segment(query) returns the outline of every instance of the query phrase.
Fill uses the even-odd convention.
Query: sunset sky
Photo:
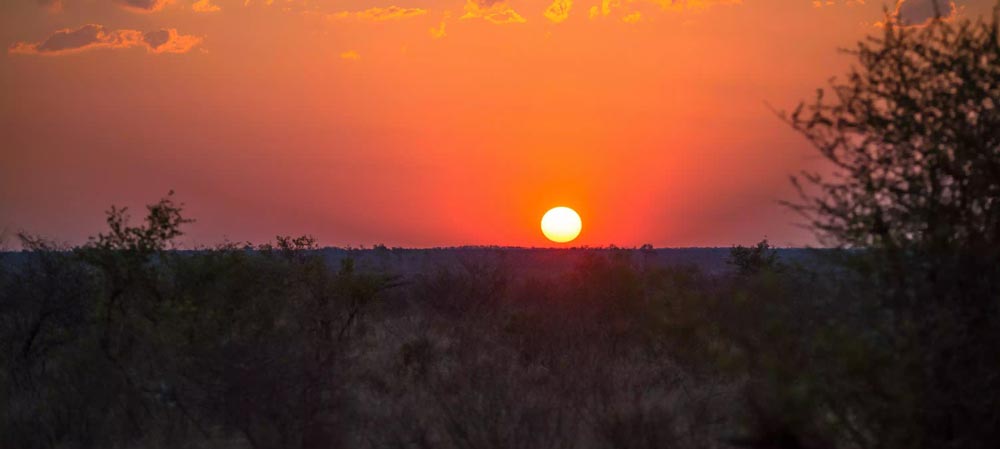
[[[801,169],[824,169],[813,150],[769,109],[791,109],[850,66],[852,58],[837,51],[878,30],[887,4],[879,1],[715,0],[4,0],[0,5],[0,130],[0,229],[8,238],[22,230],[77,245],[104,228],[103,213],[111,204],[131,206],[135,216],[172,188],[194,222],[183,240],[187,246],[232,241],[266,242],[278,234],[312,234],[324,245],[442,246],[476,244],[551,246],[537,227],[543,213],[553,206],[571,206],[582,215],[583,232],[573,245],[723,246],[753,243],[765,236],[780,246],[810,244],[812,239],[776,201],[795,198],[787,177]],[[917,24],[934,13],[930,0],[909,0],[898,9],[904,20]],[[944,13],[974,18],[992,9],[994,0],[975,0],[946,7]]]

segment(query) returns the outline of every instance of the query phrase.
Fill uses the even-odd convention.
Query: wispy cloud
[[[623,6],[621,0],[602,0],[599,6],[595,5],[590,8],[589,15],[591,19],[597,18],[597,17],[610,15],[613,9]]]
[[[554,23],[560,23],[566,20],[568,17],[573,4],[573,0],[554,0],[552,4],[544,11],[544,16]]]
[[[380,21],[397,20],[415,17],[426,14],[427,10],[419,8],[407,8],[396,6],[390,6],[386,7],[375,7],[360,11],[344,11],[327,15],[330,20],[351,20]]]
[[[340,58],[346,60],[350,60],[352,61],[361,59],[361,54],[354,50],[348,50],[340,54]]]
[[[220,7],[212,3],[211,4],[211,0],[199,0],[192,4],[192,9],[196,12],[214,12],[222,10]]]
[[[451,15],[451,13],[446,11],[443,16],[440,23],[437,27],[431,27],[430,32],[431,36],[436,39],[440,39],[447,36],[446,30],[446,26],[447,22]]]
[[[639,23],[642,19],[642,15],[639,11],[635,11],[626,15],[622,17],[622,21],[626,23]]]
[[[495,24],[521,23],[525,23],[526,19],[519,14],[504,0],[468,0],[464,8],[465,14],[460,18],[465,19],[482,19]]]
[[[744,0],[601,0],[600,4],[591,7],[588,16],[592,19],[614,15],[618,17],[616,11],[621,10],[620,16],[624,22],[633,23],[641,20],[641,13],[632,10],[630,5],[643,4],[657,6],[660,10],[674,12],[702,10],[719,5],[741,5]]]
[[[18,42],[8,47],[8,52],[12,54],[41,55],[63,55],[77,53],[95,49],[119,49],[135,47],[145,47],[148,53],[186,53],[201,43],[203,39],[196,36],[179,34],[176,29],[161,29],[144,33],[140,31],[126,29],[110,30],[103,26],[94,24],[88,24],[78,28],[58,30],[41,42]]]

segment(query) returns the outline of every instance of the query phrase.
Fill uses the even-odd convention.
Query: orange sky
[[[722,246],[752,243],[765,236],[781,246],[812,242],[776,200],[794,198],[786,176],[804,168],[823,168],[810,148],[766,107],[789,109],[850,65],[850,57],[835,51],[876,30],[885,4],[873,1],[745,0],[543,0],[9,0],[0,4],[0,39],[8,48],[0,60],[0,232],[29,231],[74,244],[103,229],[103,211],[111,204],[141,206],[174,189],[195,222],[184,240],[188,246],[229,240],[262,242],[278,234],[313,234],[325,245],[439,246],[473,244],[548,246],[537,225],[546,209],[563,204],[579,211],[585,224],[578,245]],[[916,22],[931,14],[930,0],[907,0],[900,13]],[[974,17],[992,8],[993,0],[958,1],[956,15]]]

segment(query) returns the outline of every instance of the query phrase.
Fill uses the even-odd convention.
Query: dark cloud
[[[191,35],[182,35],[178,33],[176,29],[161,29],[159,30],[145,33],[143,38],[148,50],[153,53],[185,53],[202,43],[202,38]]]
[[[145,47],[149,53],[185,53],[201,43],[201,37],[180,34],[174,29],[162,29],[143,33],[136,30],[110,30],[103,26],[94,24],[88,24],[75,29],[65,29],[56,31],[43,41],[35,43],[27,42],[19,42],[9,46],[8,53],[19,54],[58,55],[76,53],[92,49],[105,48],[114,49],[136,47]]]
[[[76,29],[65,29],[56,31],[43,41],[38,43],[30,43],[20,42],[11,47],[12,51],[19,53],[56,54],[69,53],[95,48],[125,48],[137,45],[141,42],[141,33],[133,30],[109,30],[100,25],[88,24]]]
[[[54,52],[66,50],[79,49],[102,41],[101,36],[103,28],[95,25],[86,25],[76,30],[62,30],[54,33],[47,39],[37,46],[38,52]]]
[[[148,44],[154,50],[163,46],[170,42],[171,38],[170,32],[164,28],[160,30],[144,33],[143,38],[144,42]]]
[[[957,12],[957,5],[953,2],[949,1],[921,0],[902,0],[896,5],[895,17],[902,25],[919,25],[924,24],[938,15],[947,18],[953,17]]]

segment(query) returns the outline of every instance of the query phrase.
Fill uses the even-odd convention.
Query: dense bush
[[[838,326],[840,335],[855,336],[847,354],[831,354],[829,369],[847,373],[829,384],[831,400],[822,407],[842,409],[838,428],[861,447],[990,447],[1000,440],[1000,383],[995,375],[1000,369],[996,345],[1000,340],[1000,129],[1000,3],[992,20],[954,21],[938,18],[921,27],[901,27],[888,20],[883,37],[864,41],[852,52],[860,63],[845,80],[831,83],[832,101],[821,90],[815,103],[797,110],[787,118],[836,168],[832,175],[804,174],[802,202],[793,205],[828,244],[845,249],[846,267],[859,279],[861,288],[853,294],[865,301],[848,301],[841,308],[867,320],[845,320]],[[854,359],[869,365],[865,374],[855,367]]]
[[[23,238],[30,251],[20,261],[4,265],[0,303],[3,308],[0,341],[3,345],[5,411],[0,426],[3,447],[111,447],[123,444],[178,444],[192,439],[226,439],[235,434],[255,447],[325,447],[336,443],[345,419],[344,368],[361,318],[394,282],[390,276],[357,273],[348,260],[336,271],[308,251],[315,248],[309,238],[279,238],[277,244],[251,248],[229,246],[193,251],[167,251],[171,239],[180,235],[181,211],[169,198],[151,206],[143,226],[129,227],[124,211],[112,209],[107,218],[111,231],[70,252],[49,247],[37,239]]]
[[[109,231],[76,248],[56,248],[39,239],[22,236],[25,252],[7,254],[0,276],[3,411],[0,420],[0,446],[5,447],[344,447],[659,447],[667,443],[695,447],[713,442],[723,408],[708,408],[725,380],[696,380],[668,357],[658,339],[664,298],[699,287],[691,270],[650,269],[632,261],[627,250],[585,256],[574,271],[556,277],[514,278],[505,264],[470,260],[456,266],[432,268],[405,280],[379,270],[359,269],[350,257],[330,267],[310,238],[278,238],[276,243],[253,247],[232,245],[183,251],[171,247],[186,221],[170,197],[149,207],[143,224],[131,226],[125,210],[113,209],[108,214]]]

